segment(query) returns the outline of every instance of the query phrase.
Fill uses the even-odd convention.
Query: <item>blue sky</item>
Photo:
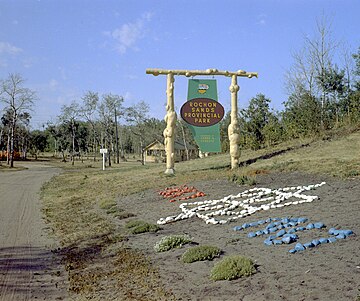
[[[145,75],[146,68],[182,69],[202,69],[213,68],[232,71],[240,69],[259,73],[259,79],[239,78],[239,107],[246,107],[249,100],[261,92],[272,100],[271,107],[280,110],[287,97],[284,85],[284,75],[293,63],[292,53],[303,48],[305,36],[315,37],[316,22],[325,15],[332,23],[332,35],[334,39],[347,45],[351,53],[355,53],[360,45],[360,0],[250,0],[170,0],[56,0],[0,0],[0,78],[4,79],[11,73],[20,73],[26,80],[26,86],[36,91],[38,98],[34,106],[32,125],[36,129],[49,120],[55,121],[63,105],[80,99],[87,90],[103,93],[111,93],[123,95],[127,107],[143,100],[151,105],[150,116],[161,119],[165,115],[166,89],[166,80],[164,76]],[[186,100],[187,90],[187,77],[175,77],[175,103],[178,110]],[[229,78],[215,77],[218,81],[219,100],[227,111],[230,107]]]

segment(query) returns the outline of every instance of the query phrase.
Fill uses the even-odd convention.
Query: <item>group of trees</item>
[[[304,48],[300,51],[293,53],[293,66],[287,71],[285,86],[288,92],[288,98],[284,103],[284,111],[276,112],[270,109],[270,100],[264,94],[259,94],[250,100],[248,107],[240,111],[239,116],[241,121],[242,139],[242,146],[256,149],[286,140],[300,137],[315,136],[326,131],[344,126],[360,124],[360,46],[357,53],[351,55],[348,51],[341,51],[341,45],[332,40],[330,26],[323,19],[317,26],[316,36],[312,39],[307,36],[304,40]],[[226,127],[229,122],[229,115],[223,122],[222,132],[226,137]],[[227,141],[223,141],[223,151],[229,148]]]
[[[30,131],[31,108],[36,98],[35,92],[24,87],[24,81],[19,74],[10,74],[8,78],[0,81],[0,102],[3,106],[0,127],[0,155],[5,156],[10,166],[17,155],[25,159],[27,151],[34,155],[45,150],[61,155],[65,161],[68,155],[73,163],[75,156],[92,155],[95,160],[100,148],[107,148],[110,154],[108,165],[113,160],[119,163],[120,159],[125,160],[125,154],[143,154],[144,147],[156,139],[162,141],[162,132],[166,126],[164,121],[149,117],[149,106],[142,101],[130,107],[125,107],[123,97],[112,94],[101,95],[92,91],[86,92],[80,99],[62,107],[57,123],[50,123],[42,130]],[[315,135],[331,129],[360,123],[360,46],[354,55],[347,52],[339,53],[339,45],[332,40],[329,26],[323,22],[318,22],[316,38],[304,38],[304,49],[293,54],[294,64],[287,73],[285,85],[288,92],[288,98],[284,103],[284,110],[278,113],[270,108],[271,100],[263,94],[258,94],[250,100],[248,107],[239,111],[240,126],[242,132],[241,147],[256,149],[290,139]],[[176,139],[185,143],[194,143],[189,130],[181,119],[177,122]],[[221,123],[222,150],[226,152],[229,148],[227,129],[230,122],[229,112]]]

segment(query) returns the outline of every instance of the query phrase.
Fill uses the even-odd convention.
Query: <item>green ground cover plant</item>
[[[213,246],[209,246],[206,245],[202,246],[197,246],[189,249],[182,255],[181,260],[185,263],[190,263],[198,261],[203,261],[208,260],[210,261],[219,256],[221,252],[220,248]]]
[[[174,248],[180,248],[184,245],[189,243],[192,242],[191,238],[187,235],[169,235],[171,236],[166,236],[164,237],[159,241],[155,244],[154,249],[157,252],[163,252],[168,251]]]
[[[256,272],[255,266],[252,260],[243,256],[238,255],[229,256],[224,258],[224,259],[217,263],[215,265],[211,271],[211,276],[210,274],[211,279],[216,281],[221,280],[233,280],[242,277],[250,276]]]
[[[131,230],[129,231],[133,234],[137,234],[149,232],[156,232],[160,230],[160,227],[155,224],[148,223],[144,221],[138,220],[134,220],[127,223],[126,223],[125,227]]]

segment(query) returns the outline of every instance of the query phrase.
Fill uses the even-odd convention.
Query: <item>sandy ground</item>
[[[54,241],[50,241],[46,233],[45,225],[42,221],[40,209],[39,192],[43,183],[59,172],[57,169],[37,163],[20,164],[27,167],[27,170],[0,173],[0,290],[0,301],[43,300],[65,300],[67,295],[67,288],[64,280],[66,276],[61,266],[51,251],[56,245]]]
[[[360,181],[354,179],[345,181],[324,176],[309,175],[297,173],[271,174],[258,176],[256,187],[278,188],[292,186],[315,184],[325,181],[326,185],[309,192],[312,195],[316,195],[321,198],[311,203],[305,203],[267,211],[261,211],[232,223],[221,225],[208,225],[196,217],[190,219],[163,225],[161,231],[130,236],[128,243],[131,247],[138,249],[148,255],[159,269],[167,289],[172,290],[178,300],[241,300],[245,301],[258,300],[335,300],[350,300],[355,301],[360,293],[360,245],[359,241],[360,225]],[[253,230],[259,230],[265,227],[252,228],[241,232],[235,232],[232,227],[248,222],[252,222],[270,217],[307,217],[310,222],[322,222],[328,227],[323,230],[312,230],[299,232],[299,242],[304,243],[314,238],[326,237],[329,228],[334,227],[353,230],[355,234],[343,240],[319,246],[293,255],[287,251],[295,245],[266,246],[263,242],[265,237],[248,238],[247,233]],[[156,253],[153,248],[154,244],[166,235],[187,233],[200,245],[208,244],[220,247],[224,252],[218,260],[183,264],[179,258],[189,246],[162,253]],[[138,215],[134,218],[156,223],[159,218],[180,213],[179,202],[171,203],[160,196],[153,189],[144,193],[123,198],[118,200],[118,206]],[[248,256],[256,262],[258,272],[250,277],[229,281],[213,281],[209,279],[210,272],[215,263],[225,256],[235,254]],[[194,186],[208,195],[198,200],[218,199],[230,194],[236,194],[250,187],[240,186],[225,180],[218,180],[209,182],[183,183]]]

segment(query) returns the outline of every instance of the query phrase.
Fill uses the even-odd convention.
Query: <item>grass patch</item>
[[[131,217],[135,217],[136,215],[132,213],[123,211],[118,212],[120,211],[116,212],[116,213],[112,215],[116,218],[120,220],[125,219]]]
[[[107,210],[109,210],[115,207],[116,207],[117,204],[115,200],[111,199],[104,199],[100,201],[99,205],[100,209]]]
[[[169,235],[171,236],[166,236],[164,237],[159,241],[155,244],[154,249],[157,252],[164,252],[170,250],[174,248],[180,248],[184,245],[189,243],[192,242],[191,238],[187,235]]]
[[[242,175],[238,175],[234,173],[229,177],[229,181],[235,182],[236,184],[243,185],[248,185],[252,186],[256,185],[256,178],[252,176]]]
[[[156,232],[160,230],[161,228],[155,224],[148,223],[144,221],[136,220],[126,223],[125,227],[129,229],[132,234],[138,234],[150,232]]]
[[[252,260],[243,256],[235,255],[226,257],[215,265],[211,271],[211,276],[210,274],[211,279],[216,281],[221,280],[233,280],[242,277],[250,276],[256,272],[256,268]]]
[[[211,261],[212,260],[220,255],[221,251],[218,247],[210,246],[197,246],[190,249],[189,249],[182,255],[181,260],[185,263],[190,263],[198,261],[203,261],[207,260]]]

